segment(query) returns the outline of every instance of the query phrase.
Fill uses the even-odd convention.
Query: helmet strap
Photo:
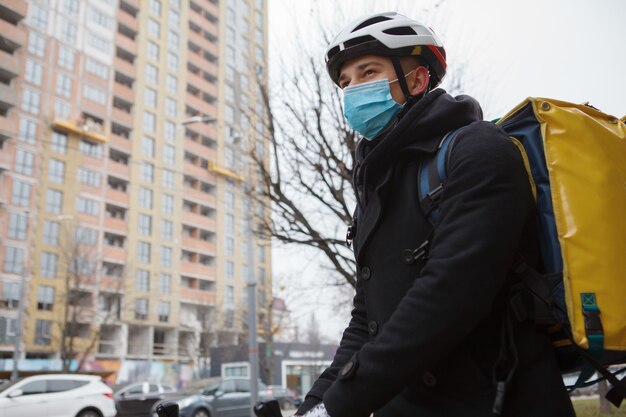
[[[391,59],[399,84],[404,95],[407,101],[411,98],[411,95],[408,88],[404,74],[404,72],[400,62],[399,58],[395,56],[392,56]]]

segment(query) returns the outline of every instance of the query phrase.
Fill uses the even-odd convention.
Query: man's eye
[[[364,73],[364,76],[368,76],[374,74],[374,70],[368,69],[370,70],[366,70]]]

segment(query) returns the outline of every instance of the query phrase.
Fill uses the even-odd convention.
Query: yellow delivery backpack
[[[528,98],[495,123],[506,131],[523,154],[536,201],[540,238],[540,247],[544,269],[536,272],[520,258],[512,268],[520,278],[526,290],[513,295],[510,302],[513,315],[519,321],[530,319],[547,328],[551,335],[562,372],[581,371],[575,386],[582,386],[597,370],[614,386],[607,398],[617,406],[626,395],[626,379],[621,381],[604,367],[626,361],[626,117],[618,119],[585,104],[579,105],[546,98]],[[420,167],[419,193],[422,209],[432,223],[436,223],[439,208],[431,202],[437,190],[445,185],[447,156],[461,128],[445,136],[436,155]]]

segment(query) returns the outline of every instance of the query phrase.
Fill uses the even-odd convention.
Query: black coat
[[[393,129],[377,143],[361,142],[357,150],[356,181],[360,211],[354,243],[358,272],[352,317],[332,364],[315,383],[300,410],[304,410],[322,399],[331,417],[364,417],[375,411],[375,417],[491,416],[495,398],[494,366],[502,347],[509,288],[516,278],[508,271],[520,253],[532,264],[537,262],[538,254],[533,200],[528,178],[519,152],[500,129],[491,123],[481,122],[482,112],[477,102],[466,95],[454,98],[439,89],[430,93],[408,109]],[[545,332],[530,322],[513,324],[514,343],[519,361],[506,393],[503,416],[518,417],[573,416],[574,412]],[[435,153],[443,134],[466,124],[451,152],[440,215],[432,236],[429,255],[427,261],[408,264],[403,261],[404,250],[416,248],[427,239],[432,228],[419,206],[417,175],[420,160]]]

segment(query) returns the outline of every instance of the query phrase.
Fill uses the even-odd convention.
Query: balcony
[[[217,87],[213,84],[206,80],[200,75],[202,73],[195,74],[192,72],[188,72],[187,76],[187,80],[190,85],[195,88],[199,89],[200,91],[208,93],[214,96],[217,96]]]
[[[0,19],[6,20],[15,24],[16,24],[27,16],[27,10],[28,8],[27,1],[23,0],[3,0],[0,6]]]
[[[215,292],[202,291],[197,289],[185,288],[180,288],[180,301],[193,304],[210,305],[215,305],[216,300],[216,296]]]
[[[109,173],[121,178],[128,179],[130,175],[130,165],[114,161],[109,159],[108,164],[108,171]]]
[[[133,118],[132,114],[122,109],[116,107],[112,107],[111,113],[111,117],[116,123],[121,125],[127,128],[132,130],[133,126]]]
[[[214,106],[212,106],[208,103],[204,102],[200,96],[195,96],[189,93],[185,97],[185,104],[200,113],[207,114],[217,114],[214,111]],[[213,107],[210,110],[209,107]]]
[[[209,178],[209,172],[207,168],[203,168],[199,166],[193,164],[187,161],[185,161],[183,166],[183,170],[185,174],[195,177],[199,179],[205,179]]]
[[[112,246],[105,244],[103,247],[103,258],[107,260],[111,260],[126,261],[127,251],[124,247]]]
[[[17,56],[8,53],[0,49],[0,78],[8,79],[10,80],[18,76],[19,72],[19,68]]]
[[[115,42],[117,46],[125,51],[129,54],[133,56],[133,59],[136,58],[138,49],[136,41],[118,33],[115,38]]]
[[[216,248],[216,244],[213,242],[209,242],[204,240],[198,239],[188,236],[183,236],[182,240],[182,244],[183,248],[187,249],[191,249],[193,251],[205,253],[210,254],[215,254]]]
[[[183,275],[188,275],[202,277],[214,277],[216,271],[214,266],[210,266],[199,263],[187,262],[180,262],[180,270]]]
[[[112,292],[117,293],[122,292],[124,288],[124,283],[123,278],[114,277],[110,276],[101,276],[98,286],[100,291],[105,290],[108,292]]]
[[[131,144],[130,140],[122,136],[112,133],[110,135],[109,146],[130,153],[131,149]],[[125,175],[126,177],[129,175]]]
[[[121,58],[116,55],[114,59],[114,66],[117,71],[122,74],[129,79],[134,80],[136,71],[134,65],[127,61]]]
[[[215,219],[197,214],[192,212],[187,211],[183,211],[182,218],[182,223],[187,224],[192,226],[196,226],[202,229],[209,230],[215,230]]]
[[[4,140],[13,138],[17,136],[17,125],[15,121],[8,118],[0,115],[0,143]]]
[[[17,91],[13,88],[4,84],[0,84],[0,110],[5,112],[17,105]]]
[[[5,20],[0,19],[0,44],[3,44],[3,49],[13,52],[23,46],[27,44],[27,34],[25,30],[21,27],[16,26],[12,24]]]
[[[131,14],[124,12],[120,10],[116,15],[116,19],[119,25],[125,26],[128,30],[133,31],[137,33],[139,23],[136,17]]]
[[[114,96],[118,97],[122,99],[128,103],[133,103],[135,99],[132,88],[131,88],[126,85],[116,82],[115,81],[113,89]],[[120,60],[122,63],[126,61]]]
[[[120,326],[102,325],[100,332],[98,350],[98,355],[107,356],[118,357],[122,355],[123,339],[122,333],[123,331]]]
[[[191,201],[204,204],[205,205],[215,206],[216,202],[216,196],[188,187],[184,187],[183,191],[185,198]]]
[[[108,230],[119,232],[123,233],[123,234],[127,233],[128,229],[128,222],[124,219],[116,218],[108,216],[104,216],[104,228]]]
[[[121,191],[110,188],[106,189],[106,197],[107,201],[116,203],[121,206],[128,207],[129,201],[129,193]]]

